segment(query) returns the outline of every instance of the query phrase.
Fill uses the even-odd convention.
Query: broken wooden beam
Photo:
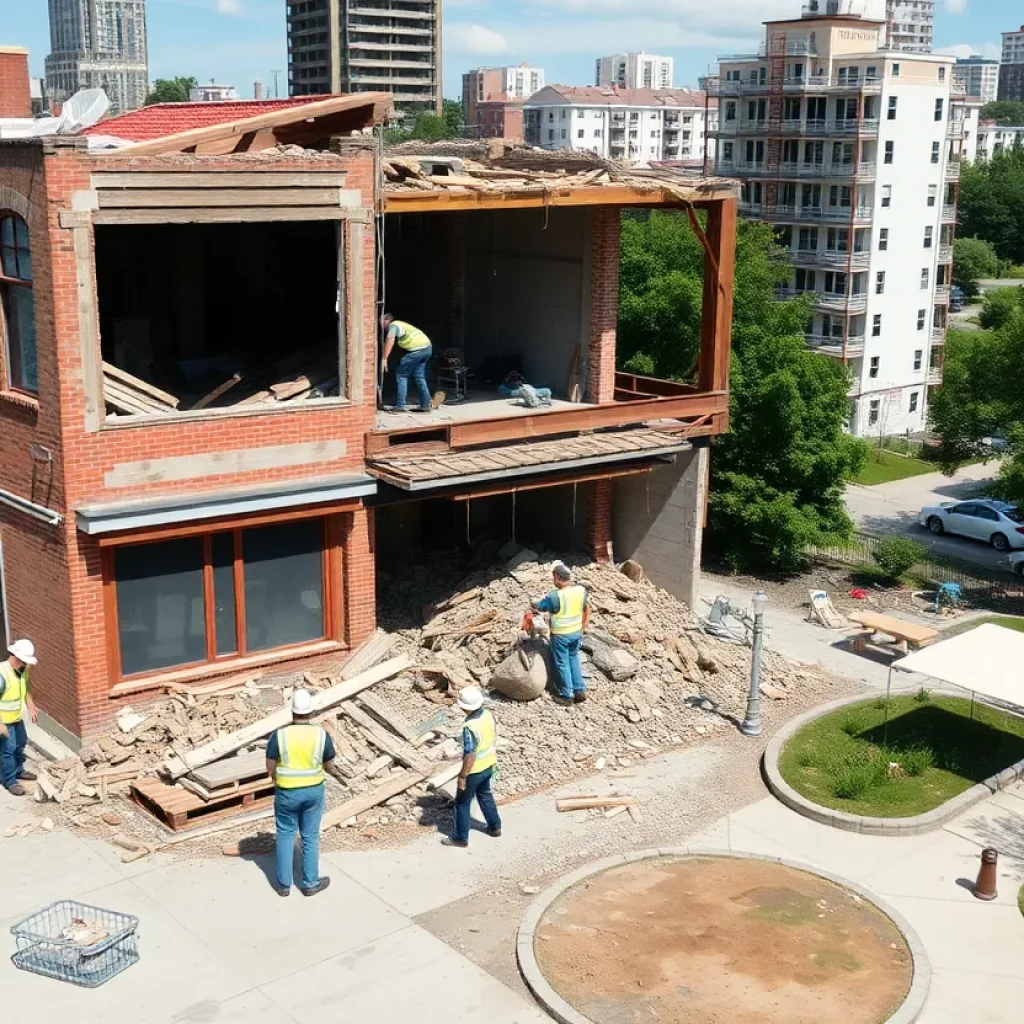
[[[392,777],[380,786],[368,792],[352,798],[326,812],[321,819],[321,831],[343,824],[350,818],[373,808],[393,797],[399,795],[426,778],[426,774],[415,771],[408,771],[402,774]]]
[[[420,734],[398,711],[388,705],[385,701],[368,691],[365,691],[356,698],[357,705],[367,712],[402,739],[412,744]]]
[[[565,798],[556,800],[556,811],[562,812],[591,809],[602,809],[622,806],[629,807],[636,802],[632,797],[611,796],[607,797]]]
[[[211,391],[199,399],[190,407],[190,411],[198,410],[204,408],[220,397],[236,385],[243,379],[242,374],[236,373]]]
[[[391,756],[395,761],[421,773],[425,776],[430,774],[432,767],[420,754],[407,743],[398,739],[386,731],[349,700],[341,703],[341,711],[355,722],[366,739],[383,753]]]

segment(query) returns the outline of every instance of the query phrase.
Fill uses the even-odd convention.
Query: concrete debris
[[[519,648],[507,656],[495,669],[489,680],[490,688],[515,701],[532,701],[543,693],[553,672],[550,655],[547,645],[531,638],[523,642]]]

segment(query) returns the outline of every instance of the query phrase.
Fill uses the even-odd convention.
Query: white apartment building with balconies
[[[618,54],[597,58],[595,70],[595,85],[599,87],[607,85],[630,89],[669,89],[673,87],[674,59],[669,57],[639,52],[638,53]]]
[[[848,13],[766,23],[766,41],[759,54],[721,58],[716,171],[742,180],[740,213],[772,223],[793,273],[783,295],[810,294],[814,302],[806,340],[821,356],[841,360],[851,371],[849,430],[867,436],[922,431],[926,424],[929,389],[941,382],[951,274],[964,108],[962,100],[951,101],[952,57],[884,49],[886,23]]]
[[[624,89],[617,87],[572,87],[552,85],[531,96],[524,106],[524,131],[526,143],[548,149],[567,149],[593,152],[600,156],[645,167],[654,162],[671,161],[701,166],[708,143],[708,120],[714,118],[714,108],[709,107],[705,93],[671,89]]]

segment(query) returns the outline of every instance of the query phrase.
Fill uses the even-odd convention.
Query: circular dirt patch
[[[870,1024],[886,1021],[901,1006],[911,987],[915,965],[906,940],[892,920],[863,896],[815,874],[768,860],[696,855],[652,857],[609,868],[566,890],[545,909],[533,932],[533,953],[545,981],[566,1003],[595,1024],[660,1021],[675,1024],[819,1024],[823,1021]]]

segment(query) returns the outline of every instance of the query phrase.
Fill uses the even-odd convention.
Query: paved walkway
[[[482,1012],[494,1024],[538,1024],[548,1019],[533,1003],[412,920],[478,895],[500,902],[501,885],[537,880],[568,868],[580,849],[580,828],[609,835],[614,823],[556,814],[550,792],[504,807],[506,836],[498,843],[478,837],[466,854],[441,848],[432,832],[401,848],[326,855],[333,886],[315,899],[276,897],[264,878],[270,859],[173,860],[163,854],[126,866],[112,847],[62,831],[0,841],[0,877],[4,878],[2,934],[15,922],[54,899],[73,898],[139,915],[142,960],[120,977],[93,992],[19,972],[6,960],[0,961],[0,989],[10,1019],[87,1020],[92,1024],[187,1022],[194,1024],[332,1024],[340,1019],[390,1024],[478,1021]],[[1024,921],[1016,907],[1016,892],[1024,876],[1024,788],[996,795],[941,830],[921,837],[890,839],[852,835],[810,822],[765,796],[687,840],[674,825],[665,841],[772,854],[815,864],[866,885],[901,911],[919,932],[936,972],[923,1024],[1017,1024],[1024,1001]],[[724,747],[673,752],[636,766],[630,789],[641,799],[647,824],[659,828],[654,809],[693,801],[710,771],[720,780],[730,771],[752,772],[752,757],[736,758]],[[968,891],[984,844],[1001,850],[998,901],[979,903]],[[488,927],[463,931],[466,944],[510,939],[520,910],[513,905],[513,914],[477,920]],[[26,817],[22,806],[6,795],[0,798],[0,831]],[[631,841],[640,847],[653,845],[649,828]],[[509,935],[479,935],[493,928]]]

